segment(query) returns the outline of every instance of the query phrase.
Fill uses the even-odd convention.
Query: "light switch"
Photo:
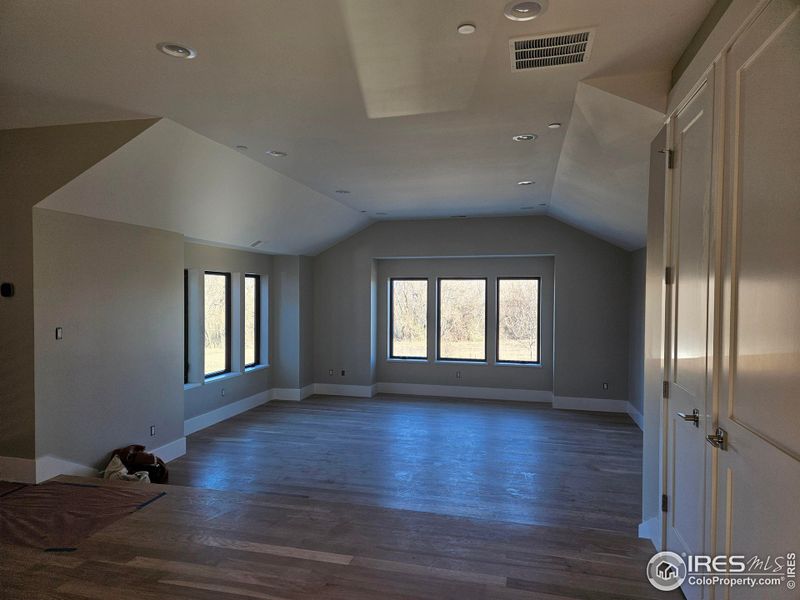
[[[62,340],[63,338],[63,328],[61,327],[56,327],[55,332],[55,339],[58,340]]]

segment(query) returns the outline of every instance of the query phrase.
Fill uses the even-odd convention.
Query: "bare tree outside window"
[[[539,363],[539,278],[498,278],[497,360],[501,362]]]
[[[209,376],[229,371],[229,352],[228,329],[229,301],[228,293],[229,287],[229,275],[218,273],[206,273],[204,277],[204,335],[205,375]]]
[[[424,279],[392,279],[390,283],[391,306],[390,358],[427,358],[427,307],[428,281]]]
[[[447,360],[470,360],[481,361],[486,360],[486,279],[439,279],[439,358]]]

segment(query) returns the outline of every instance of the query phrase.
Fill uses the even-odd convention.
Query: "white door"
[[[669,360],[666,371],[669,385],[668,397],[665,401],[667,418],[667,470],[666,493],[668,497],[666,548],[676,553],[699,554],[705,551],[707,481],[705,428],[710,384],[708,358],[709,341],[708,328],[712,209],[712,167],[714,91],[712,75],[672,120],[672,144],[674,155],[673,190],[670,206],[670,239],[669,262],[672,272],[670,295],[670,337]],[[690,600],[705,597],[702,587],[684,585],[684,592]]]
[[[716,449],[717,498],[715,519],[716,553],[771,557],[800,552],[800,5],[797,0],[772,0],[724,56],[726,123],[724,194],[726,243],[724,256],[725,272],[723,294],[721,375],[719,389],[718,424],[727,432],[727,450]],[[756,598],[800,598],[796,580],[787,579],[783,585],[755,590],[743,587],[717,588],[715,598],[751,599]]]

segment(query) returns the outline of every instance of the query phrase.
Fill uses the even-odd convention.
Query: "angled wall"
[[[16,290],[15,297],[0,300],[0,330],[4,339],[0,349],[0,423],[0,456],[26,460],[35,458],[34,351],[33,235],[32,214],[33,206],[102,159],[154,124],[156,120],[137,120],[0,131],[0,183],[3,211],[0,221],[0,280],[14,283]]]

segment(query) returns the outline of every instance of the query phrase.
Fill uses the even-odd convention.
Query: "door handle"
[[[695,426],[699,428],[699,422],[700,418],[698,409],[693,409],[692,413],[688,414],[681,412],[677,412],[678,417],[688,422],[692,422]]]
[[[711,435],[706,435],[706,441],[713,446],[723,451],[727,450],[727,433],[723,428],[718,427],[715,433]]]

